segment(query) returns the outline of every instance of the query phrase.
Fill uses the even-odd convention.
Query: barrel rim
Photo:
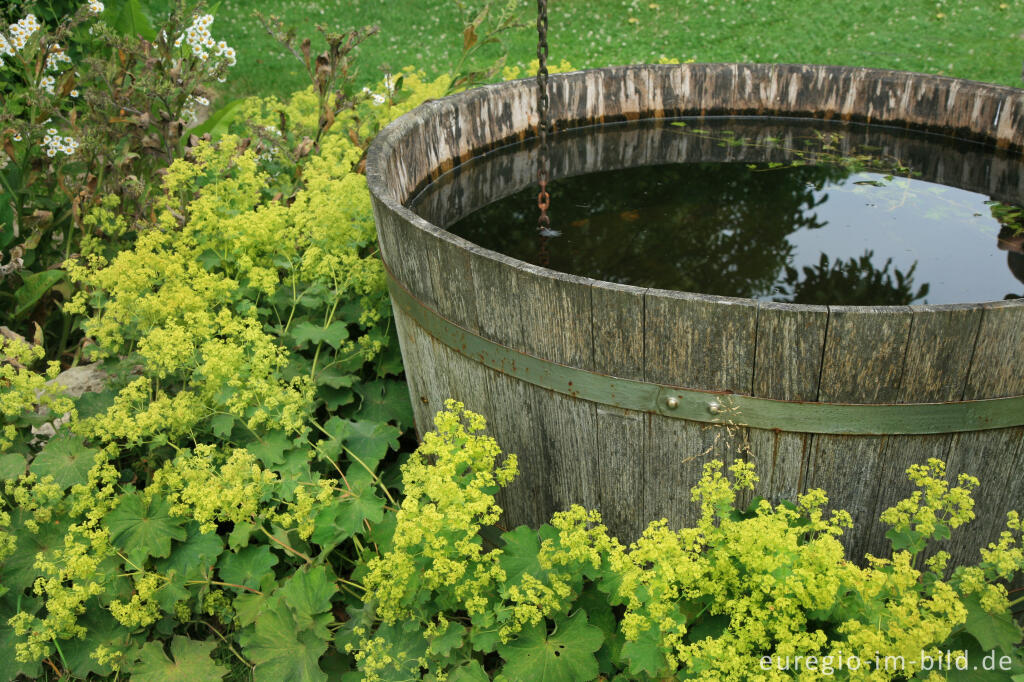
[[[625,285],[568,273],[529,263],[480,246],[424,219],[391,195],[384,173],[384,160],[396,142],[418,126],[427,124],[438,117],[444,107],[455,106],[469,98],[486,98],[515,89],[536,87],[532,78],[487,84],[438,99],[427,101],[396,119],[377,134],[367,152],[365,170],[367,185],[371,195],[407,223],[453,246],[494,262],[544,278],[570,283],[666,298],[698,300],[758,308],[769,303],[750,298],[726,296],[696,292]],[[710,62],[678,64],[644,64],[613,66],[559,73],[550,76],[551,87],[585,73],[605,73],[611,76],[632,71],[654,70],[666,72],[715,68],[737,69],[743,68],[770,73],[779,69],[818,68],[830,73],[863,74],[883,84],[887,77],[897,76],[966,86],[993,97],[1019,97],[1024,104],[1024,89],[972,80],[915,72],[864,67],[784,63],[768,64],[732,62]],[[852,306],[782,303],[788,310],[799,311],[819,310],[903,314],[965,310],[1024,307],[1023,298],[962,303],[924,304],[877,306]],[[912,124],[897,118],[880,118],[875,121],[883,125]],[[782,112],[765,111],[769,116],[802,117]],[[1010,143],[1011,149],[1024,151],[1024,138],[1018,144]],[[995,146],[998,138],[990,134],[985,140]],[[485,150],[472,150],[471,159]],[[578,122],[565,129],[582,126]],[[456,165],[465,161],[456,157]]]

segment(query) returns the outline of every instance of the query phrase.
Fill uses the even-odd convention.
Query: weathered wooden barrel
[[[825,488],[834,507],[850,510],[856,525],[846,542],[853,553],[886,551],[879,513],[912,490],[903,471],[934,456],[947,460],[951,479],[963,471],[982,479],[976,506],[978,520],[954,537],[951,549],[956,559],[975,560],[978,545],[997,536],[1008,509],[1024,507],[1024,299],[969,304],[862,307],[797,305],[625,286],[555,272],[488,251],[447,232],[406,207],[420,189],[465,161],[497,147],[532,136],[536,123],[534,82],[516,81],[480,88],[423,105],[383,130],[369,151],[366,171],[418,428],[422,434],[449,396],[488,417],[489,429],[506,451],[519,454],[520,476],[501,498],[507,524],[539,524],[574,502],[600,510],[610,529],[626,542],[636,537],[649,521],[665,517],[676,527],[693,522],[698,512],[688,493],[709,458],[743,456],[755,461],[760,478],[755,494],[772,500],[793,499],[809,488]],[[1005,152],[997,158],[945,158],[937,172],[954,184],[1017,202],[1024,196],[1024,91],[935,76],[857,68],[793,65],[688,64],[610,68],[552,76],[551,108],[557,129],[674,116],[751,115],[837,119],[919,129],[983,142]],[[653,136],[638,140],[626,134],[582,153],[552,153],[553,177],[663,161],[688,153]],[[429,211],[463,213],[518,189],[536,177],[532,159],[516,156],[484,183],[458,185]],[[747,451],[721,446],[749,442]]]

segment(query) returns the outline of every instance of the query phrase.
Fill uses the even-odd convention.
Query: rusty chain
[[[537,102],[539,150],[537,176],[539,188],[537,205],[540,211],[537,230],[544,232],[550,227],[550,219],[547,212],[550,205],[550,196],[547,190],[547,184],[549,179],[548,168],[548,140],[549,114],[548,76],[547,61],[548,55],[547,32],[548,27],[547,14],[547,0],[538,0],[538,16],[537,20],[538,40],[537,54],[538,60],[537,82],[538,96]]]

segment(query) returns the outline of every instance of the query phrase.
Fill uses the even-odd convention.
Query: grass
[[[549,0],[551,60],[565,59],[578,68],[656,61],[660,57],[717,61],[820,63],[891,68],[954,76],[1021,87],[1021,65],[1024,54],[1024,0],[659,0]],[[361,80],[366,83],[379,79],[383,71],[413,65],[435,75],[447,69],[460,52],[463,25],[457,5],[450,0],[222,0],[216,9],[213,35],[237,48],[240,59],[226,86],[225,99],[253,94],[284,94],[307,85],[304,68],[267,35],[253,15],[254,10],[281,16],[303,36],[314,36],[317,22],[335,30],[374,24],[382,31],[360,48]],[[535,3],[519,0],[525,26],[506,36],[511,64],[526,65],[536,53]],[[156,16],[170,0],[149,0]],[[468,0],[471,5],[481,7],[484,0]]]

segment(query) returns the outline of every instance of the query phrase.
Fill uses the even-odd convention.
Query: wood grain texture
[[[962,398],[969,400],[1017,395],[1024,393],[1024,305],[1018,300],[988,303],[981,307],[983,311],[981,325],[974,348],[967,385]]]
[[[779,303],[761,303],[757,328],[756,354],[752,395],[782,400],[814,401],[817,397],[821,372],[821,361],[828,321],[828,308],[824,306],[799,305]]]
[[[597,433],[596,456],[599,481],[597,505],[611,534],[628,544],[638,538],[649,518],[645,508],[645,491],[650,483],[645,445],[649,420],[647,414],[600,405],[596,409]],[[595,370],[608,375],[635,380],[644,380],[644,299],[647,289],[607,283],[593,284],[591,291]]]
[[[531,451],[522,453],[521,457],[532,456],[546,462],[549,469],[550,498],[554,510],[565,510],[575,503],[594,508],[598,499],[598,477],[596,405],[529,385],[527,392],[533,409],[532,420],[520,426],[535,435]],[[570,276],[552,277],[542,268],[523,264],[516,268],[515,273],[523,329],[520,349],[530,354],[560,364],[593,370],[593,337],[591,311],[591,287],[588,280]]]
[[[910,308],[905,306],[830,306],[828,324],[819,385],[818,400],[822,402],[884,403],[894,401],[898,398],[911,321]]]
[[[976,519],[960,532],[955,532],[946,550],[962,560],[978,561],[978,549],[997,539],[1001,530],[1005,528],[1007,511],[1024,509],[1024,429],[1014,428],[954,435],[947,463],[947,477],[954,482],[961,472],[976,477],[981,483],[974,495]]]
[[[911,328],[900,385],[895,403],[940,402],[959,400],[965,388],[973,350],[977,339],[982,312],[979,307],[959,305],[912,306]],[[931,458],[947,459],[953,435],[922,436],[894,435],[887,438],[881,453],[877,472],[878,482],[872,489],[874,500],[867,500],[874,508],[862,533],[863,541],[855,550],[858,557],[865,552],[883,556],[891,546],[885,536],[887,527],[878,520],[883,511],[913,493],[914,487],[905,473],[911,465],[925,463]]]
[[[1024,427],[955,435],[951,444],[949,466],[951,476],[962,472],[976,476],[982,482],[976,496],[976,518],[969,534],[962,534],[953,545],[959,556],[976,556],[976,546],[995,540],[1005,526],[1006,512],[1015,509],[1024,511]],[[964,399],[1023,394],[1024,390],[1024,310],[1019,301],[988,303],[983,306],[977,342],[974,348]]]
[[[749,394],[752,382],[758,305],[755,301],[649,289],[645,297],[645,381],[706,390],[723,390]],[[735,454],[734,442],[744,439],[746,429],[731,433],[725,428],[651,414],[648,433],[648,494],[644,505],[653,518],[666,517],[673,526],[694,523],[698,507],[690,501],[690,489],[701,477],[704,464],[713,459],[722,459],[728,467]]]
[[[420,438],[433,427],[433,418],[437,411],[443,409],[443,400],[452,394],[447,381],[447,367],[443,357],[436,352],[433,346],[434,341],[396,306],[394,310],[394,318],[410,394],[417,433]]]
[[[610,533],[625,544],[635,541],[641,534],[651,516],[645,508],[646,491],[653,484],[658,472],[650,470],[645,444],[648,421],[648,414],[606,406],[597,406],[597,431],[598,493],[596,504]]]
[[[784,400],[814,401],[818,393],[822,356],[828,322],[828,307],[762,302],[759,309],[752,394],[756,396]],[[753,492],[742,497],[742,502],[748,503],[752,496],[761,496],[775,504],[783,500],[795,501],[803,491],[808,446],[811,439],[807,434],[751,429],[749,458],[755,466],[759,479]]]
[[[898,395],[912,317],[909,307],[830,306],[819,388],[819,400],[823,402],[875,403],[894,402]],[[888,485],[879,476],[879,461],[887,437],[815,435],[809,447],[806,484],[807,488],[823,488],[828,493],[831,508],[848,510],[853,520],[855,532],[843,537],[844,545],[855,557],[860,549],[860,533],[874,522],[875,492],[879,485]]]
[[[701,390],[724,391],[750,394],[753,373],[755,337],[758,305],[757,301],[651,289],[645,296],[645,381]]]

